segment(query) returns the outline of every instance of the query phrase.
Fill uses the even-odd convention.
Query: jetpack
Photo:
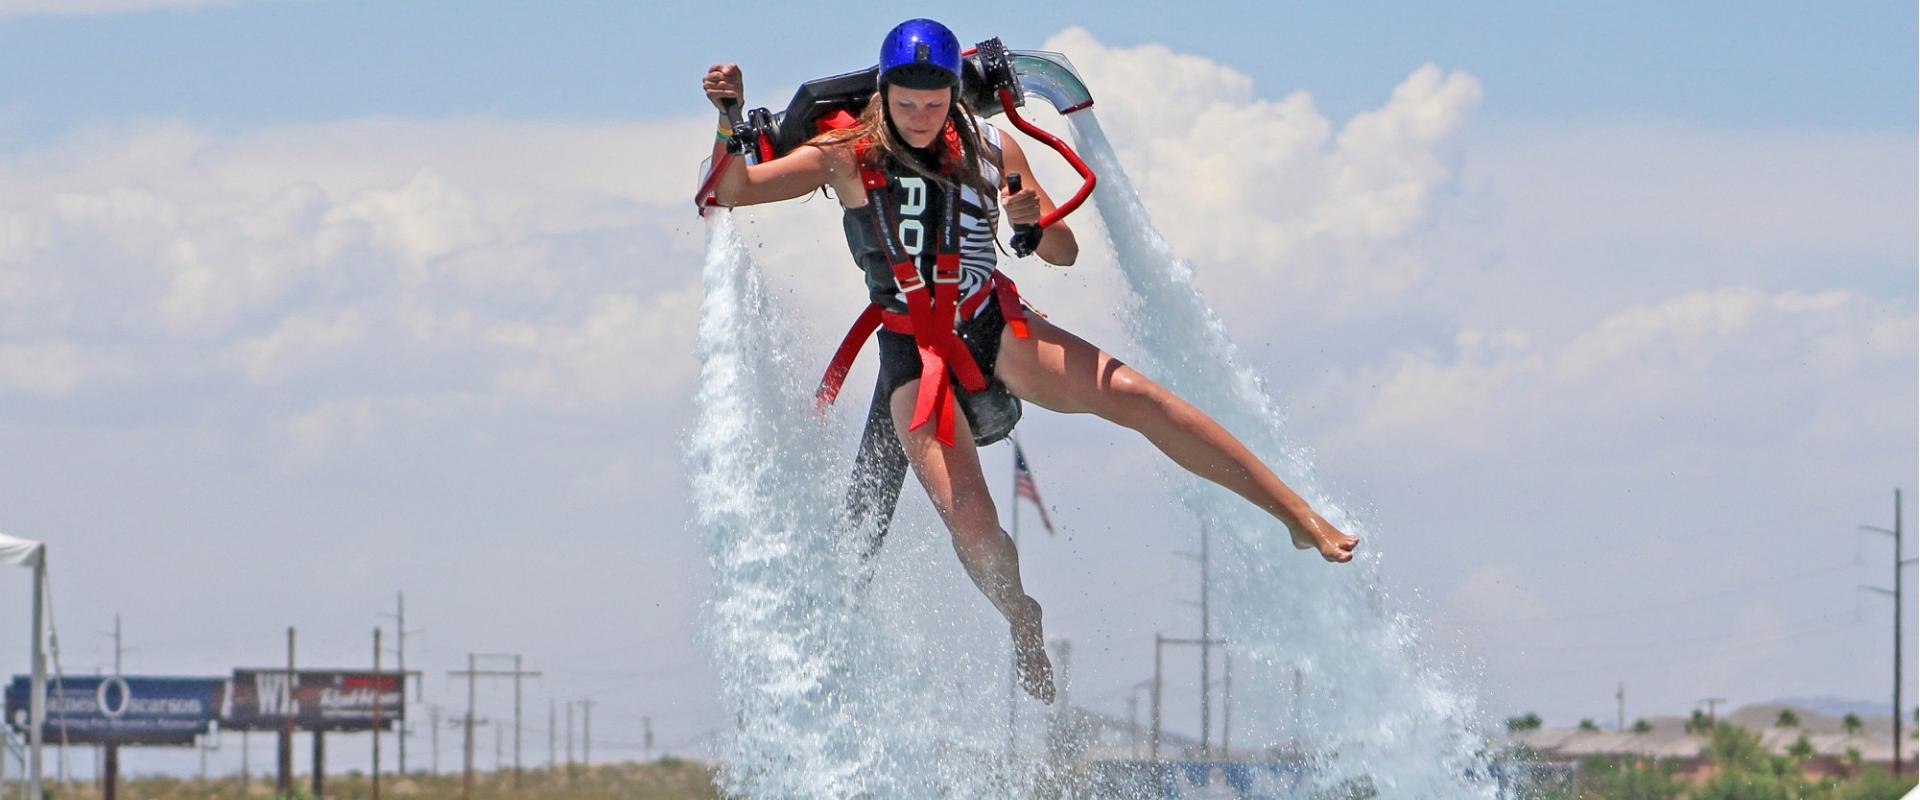
[[[1015,127],[1059,153],[1082,178],[1082,184],[1070,198],[1033,225],[1017,226],[1010,245],[1019,256],[1029,255],[1040,239],[1041,229],[1072,213],[1091,195],[1097,177],[1067,143],[1031,123],[1018,113],[1030,95],[1046,101],[1062,116],[1090,108],[1094,100],[1065,55],[1046,51],[1007,49],[997,37],[979,43],[962,54],[962,94],[970,106],[985,117],[1004,113]],[[741,157],[754,164],[777,159],[821,133],[853,125],[878,85],[878,65],[866,69],[811,81],[800,86],[784,111],[773,112],[764,107],[742,112],[738,103],[729,103],[726,110],[732,129],[726,153],[717,164],[707,164],[694,201],[700,212],[717,205],[713,191],[732,160]]]
[[[1090,109],[1094,99],[1065,55],[1047,51],[1007,49],[997,37],[962,52],[962,96],[977,113],[989,117],[1003,113],[1017,129],[1057,152],[1079,175],[1083,182],[1068,200],[1032,225],[1016,225],[1008,246],[1019,256],[1031,255],[1045,228],[1075,211],[1090,197],[1097,181],[1095,174],[1066,142],[1031,123],[1019,114],[1028,97],[1038,97],[1063,116]],[[694,203],[701,214],[719,205],[713,192],[734,158],[760,164],[783,156],[821,133],[853,126],[878,86],[879,66],[803,83],[783,112],[759,107],[743,113],[737,101],[725,107],[732,131],[724,154],[704,165]],[[876,392],[869,410],[846,498],[847,524],[867,537],[866,560],[870,562],[884,541],[909,466],[891,419],[889,399]],[[1018,400],[997,386],[998,397],[989,392],[966,395],[961,402],[974,428],[977,446],[1007,437],[1019,415]],[[822,403],[830,402],[863,337],[849,335],[823,383]],[[1010,187],[1018,191],[1020,175],[1008,175]]]

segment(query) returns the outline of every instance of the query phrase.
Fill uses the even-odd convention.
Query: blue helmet
[[[879,83],[883,86],[889,83],[913,89],[959,88],[961,81],[962,58],[961,48],[956,36],[945,26],[933,20],[920,18],[901,23],[888,33],[882,44],[879,57]]]

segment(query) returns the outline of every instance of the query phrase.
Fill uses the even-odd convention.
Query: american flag
[[[1038,491],[1023,451],[1016,440],[1014,444],[1015,462],[1015,485],[1017,497],[1029,500],[1038,508],[1043,527],[1050,534],[1054,534],[1054,528],[1050,520],[1045,504]]]

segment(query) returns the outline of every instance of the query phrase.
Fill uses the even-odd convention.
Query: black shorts
[[[968,393],[955,382],[953,388],[971,428],[976,445],[990,444],[1008,436],[1021,416],[1020,402],[994,374],[1001,335],[1005,323],[996,298],[989,298],[985,308],[973,318],[959,323],[956,331],[988,382],[986,389],[977,393]],[[877,391],[889,398],[902,386],[919,379],[922,363],[913,337],[881,328],[877,333],[880,363]],[[954,381],[950,370],[948,380]]]

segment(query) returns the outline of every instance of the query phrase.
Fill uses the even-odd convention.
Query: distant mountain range
[[[1884,718],[1889,717],[1890,703],[1888,699],[1874,701],[1847,699],[1827,696],[1812,698],[1787,698],[1770,701],[1771,705],[1791,706],[1814,711],[1835,717],[1843,717],[1849,713],[1856,714],[1864,720],[1875,717]]]

